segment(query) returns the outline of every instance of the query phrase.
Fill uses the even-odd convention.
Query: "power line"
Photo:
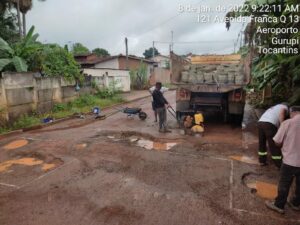
[[[218,43],[231,42],[235,40],[233,39],[229,40],[221,40],[205,41],[180,41],[176,42],[164,41],[154,41],[154,43],[163,44],[173,44],[171,43],[178,44],[195,44],[210,43]]]
[[[136,36],[142,36],[156,29],[161,26],[165,25],[166,24],[172,20],[176,18],[183,13],[179,13],[175,15],[162,22],[158,24],[146,31]]]

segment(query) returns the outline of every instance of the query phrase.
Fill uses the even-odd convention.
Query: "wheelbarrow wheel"
[[[147,114],[146,113],[141,111],[140,113],[139,111],[139,116],[140,120],[145,120],[147,118]]]

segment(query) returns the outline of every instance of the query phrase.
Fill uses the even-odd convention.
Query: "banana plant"
[[[2,71],[6,68],[8,67],[15,71],[20,72],[27,72],[28,68],[28,65],[26,59],[27,59],[40,48],[39,44],[36,41],[39,35],[37,34],[33,34],[34,30],[34,26],[32,26],[27,35],[20,41],[10,46],[7,42],[0,37],[0,71]]]

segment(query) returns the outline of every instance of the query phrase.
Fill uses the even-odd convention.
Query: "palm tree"
[[[32,0],[21,0],[20,3],[20,10],[22,14],[22,19],[23,31],[23,35],[25,38],[26,34],[26,13],[31,9],[33,4],[32,5]]]
[[[13,4],[16,9],[17,13],[17,18],[19,30],[19,34],[21,38],[22,37],[26,36],[26,13],[32,8],[33,4],[32,0],[4,0],[4,2],[11,3]],[[43,2],[47,0],[45,0],[38,0]],[[22,14],[22,20],[21,17],[21,12]]]

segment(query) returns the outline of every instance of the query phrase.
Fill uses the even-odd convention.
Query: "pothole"
[[[149,140],[144,139],[140,139],[135,142],[137,146],[150,150],[167,151],[171,149],[172,148],[178,144],[176,143],[170,143],[156,142]]]
[[[243,174],[242,178],[242,182],[245,186],[249,188],[251,193],[254,194],[259,197],[264,199],[268,199],[272,200],[276,198],[278,189],[277,190],[277,185],[269,181],[263,180],[263,178],[261,174],[258,174],[250,172],[248,173]]]
[[[21,140],[16,140],[11,142],[7,144],[3,147],[6,150],[12,150],[20,148],[27,145],[29,142],[28,140],[24,139],[19,139]]]
[[[37,152],[31,152],[27,153],[24,152],[14,155],[18,157],[15,159],[5,161],[1,163],[0,164],[0,173],[3,173],[8,172],[9,169],[14,166],[35,166],[40,165],[41,167],[40,168],[43,172],[47,172],[63,164],[63,162],[61,159],[57,158],[52,155],[44,155]]]

